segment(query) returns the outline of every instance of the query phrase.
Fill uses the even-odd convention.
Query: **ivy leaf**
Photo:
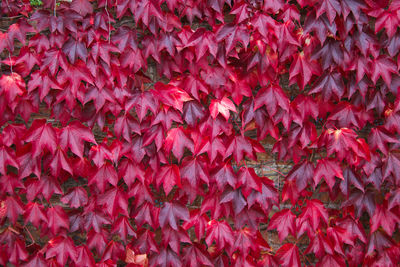
[[[333,187],[335,183],[335,177],[337,177],[343,180],[344,179],[343,177],[341,168],[337,161],[330,159],[323,158],[325,159],[323,159],[318,160],[317,166],[315,170],[313,179],[314,181],[314,186],[317,186],[323,177],[325,181],[331,190],[332,190]]]
[[[50,123],[46,123],[46,119],[40,119],[38,120],[34,120],[31,126],[26,134],[24,138],[25,142],[32,142],[32,157],[36,157],[40,154],[46,149],[51,153],[54,154],[57,146],[57,138],[56,133],[54,129]]]
[[[181,178],[179,168],[176,164],[172,164],[170,165],[166,165],[161,167],[160,171],[156,174],[155,173],[156,179],[156,184],[158,188],[162,184],[164,190],[167,195],[169,194],[172,189],[175,185],[179,187],[181,187]]]
[[[25,87],[25,83],[21,76],[17,73],[13,73],[9,75],[2,75],[2,77],[0,77],[0,95],[5,95],[6,99],[9,104],[15,100],[17,96],[22,96],[26,90]]]
[[[218,251],[221,251],[224,247],[225,249],[226,245],[233,246],[235,240],[233,231],[232,230],[230,226],[224,221],[219,221],[213,220],[209,222],[207,226],[207,230],[205,242],[206,242],[208,246],[211,246],[214,240],[216,242],[216,246]]]
[[[58,264],[62,266],[63,266],[67,263],[68,259],[75,261],[75,260],[77,256],[76,250],[73,242],[70,237],[65,237],[57,236],[49,241],[48,245],[46,249],[46,259],[51,259],[49,258],[55,257]]]
[[[287,243],[280,247],[276,253],[275,257],[279,260],[280,264],[285,267],[294,266],[300,267],[301,265],[300,260],[298,247],[294,244],[290,243]]]
[[[78,13],[83,16],[87,16],[85,15],[90,14],[94,11],[93,10],[92,6],[88,0],[72,0],[71,6],[71,10],[72,9]]]
[[[177,158],[180,161],[183,156],[185,147],[189,149],[192,152],[194,152],[194,145],[192,140],[187,136],[186,131],[181,127],[177,127],[179,128],[174,128],[168,131],[167,135],[164,142],[164,147],[167,152],[169,152],[172,150],[173,153]]]
[[[268,225],[268,230],[277,229],[279,238],[281,242],[290,234],[293,236],[295,236],[296,227],[295,222],[296,217],[291,210],[287,209],[284,209],[284,210],[274,213]]]

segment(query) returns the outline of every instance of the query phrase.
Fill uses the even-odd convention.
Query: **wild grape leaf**
[[[86,244],[90,250],[94,250],[97,254],[101,255],[104,251],[106,247],[107,243],[107,241],[106,237],[108,233],[107,234],[105,230],[103,230],[100,232],[96,232],[92,230],[87,234],[87,239]]]
[[[191,243],[191,241],[186,231],[180,227],[175,230],[169,226],[164,226],[163,229],[162,241],[162,245],[167,246],[169,246],[175,253],[180,254],[180,250],[182,246],[181,243]]]
[[[275,257],[280,261],[281,266],[286,267],[296,267],[294,266],[300,267],[301,265],[299,254],[299,251],[297,245],[291,243],[287,243],[280,247],[276,253]]]
[[[161,227],[163,227],[168,223],[174,230],[178,230],[179,223],[179,219],[180,220],[188,221],[190,217],[188,209],[184,206],[180,204],[177,202],[166,202],[162,208],[161,208],[159,216],[159,222]]]
[[[240,189],[233,190],[229,188],[223,192],[220,199],[220,203],[228,203],[228,205],[232,207],[235,215],[239,214],[245,207],[247,203]]]
[[[202,134],[210,136],[211,139],[213,139],[217,136],[222,135],[220,134],[224,133],[229,136],[232,132],[232,124],[226,121],[219,117],[216,117],[216,119],[212,119],[210,115],[207,120],[205,120],[199,125],[199,129]]]
[[[232,101],[226,97],[224,97],[220,100],[216,100],[216,99],[211,100],[210,106],[209,107],[211,116],[215,121],[215,119],[219,113],[220,114],[228,121],[228,120],[230,116],[229,110],[235,113],[237,113],[236,108]]]
[[[164,134],[164,128],[161,124],[157,124],[145,130],[144,131],[142,145],[144,147],[151,145],[154,140],[154,142],[158,150],[162,148],[165,137]]]
[[[342,49],[341,43],[330,38],[311,56],[311,60],[316,60],[320,59],[321,61],[323,70],[326,70],[335,63],[339,66],[343,64],[344,58],[344,54]]]
[[[322,178],[325,180],[331,191],[335,183],[335,177],[337,177],[343,180],[342,170],[338,162],[332,159],[325,158],[319,160],[315,170],[313,178],[314,182],[314,188],[318,185]]]
[[[168,108],[170,109],[165,109],[159,110],[156,114],[155,118],[152,119],[151,126],[153,126],[159,124],[161,124],[164,128],[165,129],[170,129],[172,125],[173,122],[183,124],[183,122],[180,114],[178,111]]]
[[[120,162],[120,163],[118,167],[118,176],[123,178],[123,179],[130,189],[137,179],[143,184],[145,183],[145,171],[142,165],[138,164],[134,164],[131,160],[125,159]]]
[[[18,216],[23,214],[24,212],[25,207],[18,196],[7,196],[5,200],[1,205],[1,209],[5,208],[5,212],[3,209],[1,213],[6,217],[14,224],[15,224],[18,218]]]
[[[289,76],[290,84],[294,84],[296,81],[302,91],[307,83],[311,80],[312,76],[313,75],[317,75],[317,76],[321,74],[321,72],[319,64],[315,61],[310,59],[302,52],[300,53],[295,55],[289,71]]]
[[[68,204],[71,208],[77,208],[85,206],[88,202],[88,198],[86,190],[83,187],[79,186],[77,187],[75,187],[66,194],[60,199],[64,204]]]
[[[337,14],[339,14],[342,12],[341,7],[341,6],[338,0],[324,0],[320,2],[318,7],[316,11],[316,16],[317,18],[321,16],[322,14],[326,13],[327,16],[331,24],[332,24]]]
[[[394,245],[394,240],[384,231],[379,229],[379,230],[372,233],[371,234],[369,238],[366,250],[366,254],[369,255],[373,255],[371,254],[376,253],[375,250],[380,253],[386,248],[391,247]]]
[[[87,66],[82,60],[78,59],[77,59],[74,64],[69,64],[67,65],[67,69],[60,72],[59,73],[57,77],[60,84],[61,85],[66,83],[69,82],[70,88],[70,92],[72,96],[77,97],[77,94],[82,81],[86,81],[85,82],[93,85],[94,83],[93,78]]]
[[[171,164],[169,165],[165,165],[161,167],[159,173],[155,174],[156,178],[156,184],[159,189],[161,183],[165,192],[168,195],[172,189],[175,185],[179,187],[181,187],[181,178],[179,168],[176,164]]]
[[[15,190],[16,192],[18,188],[21,189],[25,189],[25,187],[22,183],[17,175],[10,173],[11,174],[1,176],[3,177],[0,180],[0,188],[2,191],[11,195],[15,194]]]
[[[390,197],[388,207],[389,211],[390,210],[395,207],[398,206],[400,206],[400,189],[396,189],[396,190],[390,192]]]
[[[280,211],[275,213],[274,214],[269,222],[268,227],[269,230],[275,229],[278,231],[278,235],[281,242],[290,234],[293,236],[295,236],[296,227],[295,222],[296,217],[291,210],[287,209],[284,209]]]
[[[149,22],[151,21],[152,17],[154,17],[161,22],[163,21],[163,17],[161,9],[159,4],[154,0],[146,0],[138,3],[134,13],[135,15],[135,20],[137,24],[140,20],[142,21],[144,25],[149,26]]]
[[[236,188],[237,178],[236,172],[235,174],[233,170],[233,169],[228,160],[226,163],[221,166],[217,166],[211,173],[211,176],[212,180],[216,182],[219,189],[219,190],[223,190],[226,184],[229,184],[232,188]]]
[[[86,62],[88,54],[88,51],[84,43],[72,37],[70,37],[70,39],[63,45],[62,50],[69,59],[72,64],[74,64],[77,58],[79,58]],[[73,0],[76,1],[88,1],[86,0]]]
[[[371,149],[379,149],[383,154],[387,155],[388,153],[388,144],[400,144],[399,140],[396,139],[391,136],[389,132],[387,132],[384,128],[380,127],[375,127],[377,128],[372,128],[368,138],[368,145],[369,143]]]
[[[183,223],[182,226],[183,229],[187,230],[192,227],[194,227],[194,231],[196,235],[196,237],[200,240],[203,238],[209,219],[207,215],[201,213],[197,210],[192,210],[194,211],[190,211],[190,218]]]
[[[137,208],[136,208],[132,215],[134,215],[135,219],[135,223],[140,227],[145,223],[149,224],[152,227],[156,229],[159,225],[159,209],[155,209],[154,205],[150,202],[146,202]]]
[[[317,256],[315,257],[321,258],[325,253],[328,254],[334,254],[334,249],[333,245],[332,240],[328,239],[326,235],[321,232],[317,231],[311,241],[305,252],[305,254],[313,253]]]
[[[226,150],[224,159],[225,159],[232,155],[236,162],[238,163],[242,161],[245,157],[246,156],[250,158],[251,159],[256,160],[255,151],[254,152],[254,147],[250,141],[250,138],[240,135],[236,135],[231,138],[231,139],[229,144]]]
[[[379,203],[376,207],[374,214],[371,218],[370,220],[371,226],[371,232],[375,232],[380,227],[381,227],[385,230],[387,234],[391,235],[394,231],[397,223],[400,223],[400,218],[398,215],[387,208],[387,205],[379,205]]]
[[[6,146],[1,145],[0,148],[0,173],[4,175],[6,175],[7,171],[7,165],[14,166],[14,167],[19,168],[20,164],[19,163],[18,164],[19,160],[17,161],[14,150]]]
[[[54,155],[57,145],[57,138],[56,133],[50,122],[47,124],[45,119],[38,119],[34,120],[31,126],[27,132],[24,138],[25,142],[32,142],[32,157],[36,157],[40,154],[46,149]]]
[[[94,11],[93,10],[91,3],[87,0],[72,0],[71,5],[71,9],[83,16],[87,16],[85,15],[90,14]]]
[[[127,142],[131,142],[131,134],[134,132],[138,134],[141,134],[140,130],[140,126],[134,118],[129,114],[125,114],[123,115],[118,117],[115,122],[114,127],[114,129],[116,137],[120,138],[122,136]]]
[[[48,226],[51,231],[54,235],[57,235],[63,227],[65,230],[69,230],[70,226],[70,221],[69,223],[68,217],[64,210],[61,206],[54,206],[47,209]]]
[[[30,72],[35,65],[40,65],[39,61],[35,52],[30,50],[28,47],[23,47],[22,49],[21,47],[20,53],[16,60],[15,59],[15,64],[23,64],[25,70],[25,68]]]
[[[182,112],[183,104],[183,103],[188,101],[193,100],[187,93],[180,88],[177,87],[172,85],[166,84],[160,83],[162,82],[157,82],[154,86],[155,90],[153,92],[154,96],[161,102],[164,104],[169,106]]]
[[[89,155],[89,159],[93,161],[97,168],[99,168],[105,164],[106,160],[108,160],[112,161],[112,153],[107,145],[103,142],[98,145],[95,145],[90,148]]]
[[[68,259],[75,261],[75,260],[77,256],[76,249],[74,244],[70,237],[66,237],[58,236],[49,241],[47,246],[46,249],[46,258],[47,260],[53,257],[55,257],[59,265],[63,266],[67,263]]]
[[[249,43],[249,34],[246,27],[245,28],[243,24],[225,24],[217,30],[216,35],[216,39],[219,44],[222,40],[225,40],[226,55],[233,49],[237,42],[239,42],[245,47],[247,47]]]
[[[102,193],[104,192],[106,188],[108,183],[109,183],[114,186],[117,186],[118,180],[118,176],[113,165],[107,162],[106,161],[97,171],[92,177],[89,177],[89,180],[88,185],[92,185],[95,184],[98,190]]]
[[[188,75],[182,82],[181,85],[185,90],[186,91],[190,93],[196,100],[200,100],[201,92],[202,92],[208,95],[209,89],[207,85],[200,77],[192,75]],[[203,41],[198,43],[204,43],[205,41],[201,40]],[[199,30],[202,29],[201,27]],[[198,55],[198,53],[195,54]]]
[[[209,184],[209,173],[207,163],[204,157],[200,156],[201,157],[185,157],[182,162],[180,171],[181,173],[181,178],[188,181],[192,187],[196,187],[199,183],[200,179],[204,182],[208,184]]]
[[[129,216],[128,211],[128,198],[125,192],[119,188],[117,186],[116,188],[112,188],[103,193],[98,195],[98,204],[104,207],[104,209],[111,218],[115,218],[120,214],[125,216]]]
[[[274,186],[274,182],[266,177],[263,177],[262,182],[262,191],[260,192],[253,190],[251,194],[247,197],[247,202],[249,207],[251,207],[256,203],[258,203],[265,213],[267,214],[272,207],[272,205],[276,205],[278,202],[279,195],[277,190]]]
[[[396,183],[399,184],[400,182],[400,160],[399,156],[400,156],[396,151],[390,151],[386,159],[384,160],[383,173],[383,178],[384,180],[390,176],[391,173],[395,179]]]
[[[357,189],[353,189],[349,195],[348,199],[342,203],[342,207],[354,206],[357,218],[358,218],[362,215],[363,211],[367,211],[370,217],[372,217],[375,213],[376,203],[375,199],[375,195],[371,190],[367,190],[363,192]]]
[[[182,158],[184,153],[185,147],[192,152],[194,152],[193,147],[194,149],[194,145],[192,140],[188,137],[187,132],[186,130],[181,127],[177,127],[169,130],[165,139],[164,143],[164,147],[167,152],[168,152],[172,151],[175,156],[179,161]]]
[[[202,266],[213,266],[213,264],[210,259],[208,255],[208,254],[203,246],[199,244],[193,244],[189,246],[185,246],[183,249],[183,259],[182,257],[183,263],[187,266],[201,267]]]
[[[347,195],[349,194],[351,185],[352,185],[360,190],[364,192],[364,186],[362,181],[359,180],[361,180],[358,175],[356,175],[350,167],[347,167],[343,172],[343,174],[344,180],[341,181],[340,186],[340,190],[341,190],[343,194]]]
[[[30,76],[31,78],[28,83],[28,92],[31,93],[34,89],[38,88],[40,101],[44,101],[43,100],[49,93],[51,88],[52,89],[56,89],[61,90],[61,87],[59,86],[57,81],[46,71],[34,71]]]
[[[337,159],[342,160],[348,156],[348,152],[352,150],[352,151],[356,152],[358,149],[358,144],[356,140],[357,136],[356,132],[354,130],[346,128],[341,128],[339,129],[327,129],[323,135],[321,139],[325,139],[324,145],[326,146],[327,152],[328,157],[334,153],[336,153]]]
[[[394,4],[392,4],[387,10],[381,9],[377,9],[373,10],[367,14],[369,15],[376,18],[375,27],[375,34],[376,34],[384,28],[385,28],[387,34],[391,39],[397,31],[397,27],[399,23],[399,18],[397,13],[398,11]]]
[[[303,122],[307,120],[310,117],[315,119],[318,117],[319,113],[319,108],[317,102],[311,96],[307,96],[300,94],[293,100],[295,101],[290,102],[290,114],[294,121],[301,126],[302,126]]]
[[[57,147],[56,151],[51,161],[49,166],[50,168],[50,172],[54,177],[58,177],[60,174],[61,169],[67,172],[72,175],[73,173],[72,166],[71,168],[70,160],[67,156],[67,155],[61,148]]]
[[[390,87],[392,78],[392,73],[396,74],[398,73],[396,64],[395,64],[393,60],[387,56],[380,56],[370,61],[371,75],[371,80],[375,85],[379,77],[383,77],[382,78],[386,84]]]
[[[246,256],[250,254],[252,250],[253,251],[255,252],[258,250],[259,246],[257,238],[258,237],[258,233],[257,233],[253,230],[247,227],[243,227],[242,229],[239,229],[235,231],[235,242],[232,248],[227,250],[229,254],[234,251],[238,250],[241,254]]]
[[[260,192],[262,192],[262,178],[261,178],[255,173],[254,168],[241,167],[238,173],[238,182],[236,186],[239,187],[239,186],[243,186],[242,191],[244,196],[247,198],[252,191],[253,190]]]
[[[314,199],[310,200],[306,200],[306,204],[302,211],[302,212],[299,217],[301,223],[303,221],[308,221],[314,231],[318,228],[321,223],[321,221],[324,221],[327,225],[328,223],[328,214],[327,209],[326,209],[321,201],[317,199]]]
[[[279,107],[289,113],[289,100],[288,98],[279,85],[270,84],[269,86],[261,88],[258,92],[255,98],[254,103],[254,111],[265,105],[265,106],[270,117],[274,116],[277,112]]]
[[[18,238],[13,242],[14,243],[9,245],[10,254],[8,259],[10,263],[11,263],[17,266],[20,261],[24,261],[28,258],[29,254],[26,248],[25,243],[22,239]]]
[[[24,267],[47,267],[48,265],[47,263],[41,254],[38,253],[31,258],[28,262],[24,264]]]
[[[113,43],[117,45],[120,51],[124,51],[128,47],[134,50],[138,49],[137,39],[137,35],[136,31],[126,26],[122,26],[117,29],[116,33],[112,35],[111,39]]]
[[[208,223],[207,227],[207,231],[205,240],[206,244],[210,247],[215,240],[216,244],[216,247],[218,251],[220,251],[226,247],[226,245],[231,246],[233,245],[235,240],[233,231],[232,230],[230,226],[224,221],[220,221],[212,220]]]
[[[14,72],[9,75],[4,75],[4,73],[0,79],[0,95],[4,95],[6,99],[9,104],[14,101],[17,96],[22,96],[26,90],[25,87],[25,83],[21,76],[17,73]]]
[[[75,264],[82,266],[95,266],[95,261],[91,251],[90,250],[87,245],[81,245],[76,247],[76,255]]]
[[[269,15],[262,12],[260,12],[252,17],[251,23],[258,32],[267,40],[272,37],[275,37],[277,30],[278,25],[276,21]]]
[[[24,216],[25,222],[30,222],[34,226],[39,229],[40,224],[43,223],[47,224],[47,217],[45,213],[45,210],[42,204],[39,204],[35,202],[32,202],[27,204],[25,209]]]
[[[186,123],[190,126],[193,127],[197,124],[199,120],[202,120],[205,116],[205,111],[202,105],[197,101],[189,101],[184,104],[183,111],[183,118]]]
[[[286,179],[290,181],[295,181],[299,191],[301,192],[302,191],[308,186],[314,175],[314,166],[311,162],[307,161],[305,161],[301,163],[294,166],[287,176]]]
[[[309,93],[310,94],[321,92],[324,101],[328,101],[335,95],[335,100],[340,100],[343,95],[344,95],[345,91],[344,83],[340,74],[336,72],[329,72],[331,73],[326,73],[319,78],[316,82],[313,88]]]
[[[120,216],[113,224],[113,226],[111,232],[115,234],[118,234],[120,237],[125,243],[126,245],[128,238],[128,236],[131,236],[135,238],[137,237],[133,227],[131,225],[128,219],[128,217],[124,216]]]
[[[152,254],[154,255],[150,258],[149,265],[152,266],[158,266],[163,267],[174,266],[179,267],[183,266],[181,260],[181,259],[174,251],[167,247],[168,248],[163,248],[158,252],[160,253]]]

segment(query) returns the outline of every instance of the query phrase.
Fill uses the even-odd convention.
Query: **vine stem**
[[[106,0],[105,9],[106,12],[108,17],[108,41],[110,44],[111,34],[111,26],[110,15],[107,7],[108,5],[108,0]]]
[[[35,241],[31,233],[27,227],[25,226],[24,228],[27,232],[32,241],[32,244],[35,244]]]
[[[10,65],[11,74],[14,75],[13,70],[13,66],[11,57],[11,53],[9,51],[8,57],[9,55]]]

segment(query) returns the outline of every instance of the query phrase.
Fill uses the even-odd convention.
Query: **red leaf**
[[[88,0],[72,0],[71,6],[71,10],[72,9],[78,13],[83,16],[85,16],[89,13],[90,15],[93,11],[93,10],[92,6]]]
[[[47,260],[53,257],[55,257],[59,265],[63,266],[67,263],[68,259],[75,261],[77,254],[74,243],[73,242],[70,237],[63,237],[59,236],[55,238],[50,240],[46,249],[46,258]]]
[[[303,209],[302,213],[299,217],[300,221],[304,221],[306,220],[310,223],[312,228],[314,231],[318,228],[321,223],[321,220],[325,222],[327,225],[328,221],[328,213],[326,209],[321,201],[316,199],[311,199],[313,200],[306,200],[306,205]]]
[[[335,183],[335,177],[337,177],[343,180],[344,179],[342,173],[342,171],[340,166],[336,161],[332,159],[331,159],[326,158],[318,160],[317,166],[315,170],[313,179],[314,181],[314,185],[316,187],[323,177],[325,181],[331,190],[332,190],[333,187]]]
[[[69,231],[70,225],[67,215],[61,206],[55,206],[47,209],[48,226],[53,234],[56,235],[59,233],[61,228],[63,228]]]
[[[54,129],[50,123],[46,123],[46,119],[40,119],[38,120],[34,120],[31,126],[27,132],[24,139],[27,142],[32,142],[32,157],[36,157],[40,154],[46,149],[54,155],[57,145],[57,138],[56,133]]]
[[[297,266],[300,267],[301,265],[300,260],[298,247],[294,244],[290,243],[287,243],[280,247],[275,256],[279,261],[282,267],[288,267],[290,266],[293,267]]]
[[[210,107],[209,107],[212,118],[214,119],[216,118],[218,114],[220,114],[227,120],[229,119],[230,115],[229,111],[236,113],[236,108],[232,101],[226,97],[224,97],[220,100],[214,100],[216,99],[211,100]]]
[[[158,188],[162,184],[163,187],[166,194],[168,195],[172,189],[175,185],[179,187],[181,187],[181,179],[180,175],[179,168],[177,165],[173,164],[169,165],[162,166],[159,172],[156,176],[156,184]]]
[[[210,246],[211,246],[214,240],[216,242],[216,246],[218,251],[221,251],[224,247],[225,249],[226,245],[231,246],[233,245],[235,240],[233,232],[230,226],[224,221],[219,221],[213,220],[208,223],[207,228],[207,232],[205,241],[209,247]]]
[[[174,128],[168,131],[167,136],[165,139],[164,143],[164,147],[168,153],[172,150],[172,151],[175,156],[180,161],[183,156],[185,147],[189,149],[192,153],[193,151],[194,145],[192,140],[187,136],[186,131],[181,127],[177,127],[179,128]]]
[[[292,212],[292,211],[288,209],[283,210],[275,213],[272,217],[269,223],[268,228],[269,230],[273,229],[277,229],[279,238],[281,242],[290,234],[293,236],[295,236],[296,227],[295,222],[296,217]]]

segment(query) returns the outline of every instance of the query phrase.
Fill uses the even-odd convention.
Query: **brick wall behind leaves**
[[[0,2],[0,266],[285,266],[397,266],[400,259],[400,140],[399,78],[400,60],[400,0],[300,0],[296,1],[278,0],[8,0]]]

